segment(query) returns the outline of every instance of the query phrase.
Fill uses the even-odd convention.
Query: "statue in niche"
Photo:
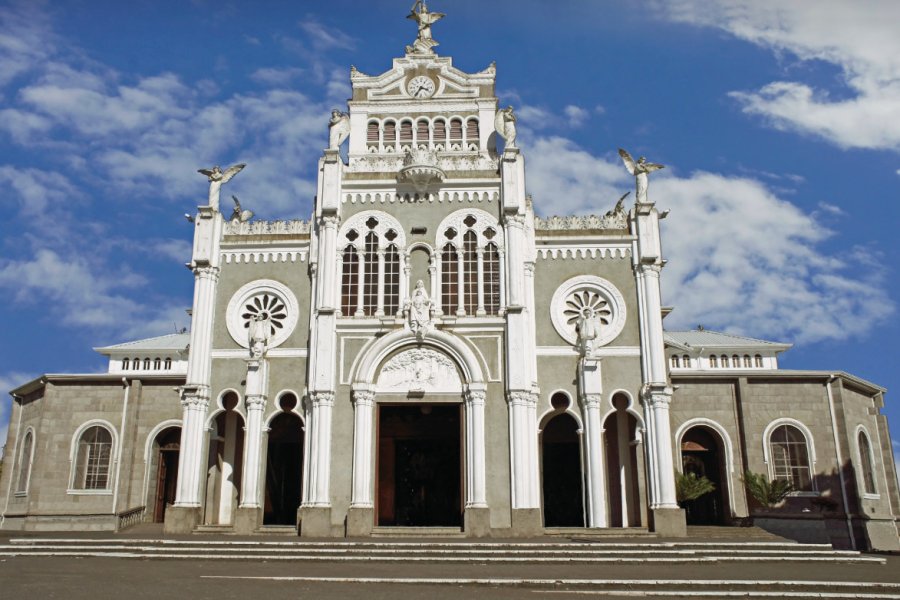
[[[445,16],[445,13],[429,12],[425,0],[418,0],[412,7],[411,11],[407,18],[416,21],[418,28],[418,33],[417,38],[412,45],[406,47],[406,53],[427,54],[432,54],[435,46],[440,45],[432,38],[431,25]]]
[[[644,204],[648,203],[647,196],[649,181],[649,173],[662,169],[665,165],[653,163],[649,163],[646,158],[642,156],[635,162],[631,156],[626,150],[620,148],[618,152],[622,159],[629,173],[635,176],[636,184],[636,204]]]
[[[498,111],[495,116],[495,128],[499,135],[504,138],[506,145],[506,149],[512,149],[517,148],[516,143],[516,118],[513,112],[513,107],[509,106]]]
[[[220,194],[221,186],[229,181],[247,165],[244,163],[240,163],[228,168],[223,172],[218,165],[210,169],[199,169],[198,172],[207,176],[210,184],[209,187],[208,204],[213,210],[218,211],[219,207]]]
[[[266,351],[270,340],[270,332],[271,328],[268,313],[262,312],[252,316],[248,325],[248,338],[251,357],[257,359],[262,358]]]
[[[425,290],[424,284],[422,280],[418,280],[411,296],[405,303],[404,308],[404,312],[411,330],[420,340],[433,327],[432,318],[432,311],[433,303]]]
[[[583,356],[592,356],[594,348],[594,342],[600,334],[600,324],[593,308],[587,306],[582,309],[581,313],[576,322],[576,331],[578,338],[578,349]]]
[[[345,140],[349,137],[350,131],[350,118],[348,113],[345,113],[337,109],[333,109],[329,123],[329,150],[337,150]]]

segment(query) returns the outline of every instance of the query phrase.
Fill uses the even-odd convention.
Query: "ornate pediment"
[[[485,88],[493,95],[495,75],[495,70],[493,65],[478,73],[468,74],[452,66],[452,58],[435,56],[408,56],[394,60],[392,69],[379,75],[369,76],[357,70],[351,70],[351,81],[354,91],[354,102],[396,101],[449,100],[473,100],[484,96],[483,92]],[[411,83],[418,78],[426,86],[418,86]]]

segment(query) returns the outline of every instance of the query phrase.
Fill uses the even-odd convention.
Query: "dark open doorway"
[[[724,484],[725,473],[721,443],[718,435],[707,427],[697,426],[690,429],[683,435],[681,445],[683,473],[693,473],[707,478],[715,485],[715,490],[696,499],[684,503],[687,523],[694,525],[715,525],[724,523],[727,503],[727,491]]]
[[[156,475],[156,490],[153,515],[154,522],[160,523],[164,522],[166,506],[175,502],[178,471],[180,440],[181,431],[179,427],[172,427],[164,430],[158,434],[154,443],[157,464]]]
[[[378,526],[460,526],[462,517],[461,504],[461,404],[419,404],[415,405],[379,405],[378,440]]]
[[[303,454],[303,432],[301,419],[293,413],[284,413],[279,415],[271,422],[268,440],[266,467],[265,498],[263,523],[267,525],[294,525],[297,521],[297,510],[301,503]]]
[[[577,422],[569,414],[561,413],[551,419],[543,429],[541,436],[543,484],[543,510],[545,527],[584,527],[584,517],[580,447]]]

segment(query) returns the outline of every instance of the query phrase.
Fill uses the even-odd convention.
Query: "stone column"
[[[465,418],[466,440],[466,498],[464,526],[467,535],[473,537],[482,537],[490,534],[490,514],[486,500],[485,441],[484,419],[486,394],[483,385],[477,387],[471,383],[466,393]]]
[[[351,503],[348,514],[347,533],[350,537],[370,535],[374,524],[374,494],[372,473],[373,457],[373,429],[375,418],[375,393],[367,389],[353,390],[354,418],[353,453]]]
[[[602,390],[601,359],[594,357],[581,357],[578,366],[578,390],[584,413],[585,443],[584,453],[587,473],[587,527],[602,528],[608,526],[606,473],[601,415]]]
[[[308,478],[308,500],[301,508],[301,535],[311,537],[327,537],[331,535],[330,468],[331,432],[331,422],[334,394],[326,391],[310,392],[310,399],[312,404],[310,421],[312,438],[310,446],[310,472]]]
[[[268,375],[268,361],[264,358],[251,358],[246,360],[248,367],[246,379],[246,388],[245,403],[247,419],[244,440],[244,448],[240,503],[238,513],[235,520],[235,532],[252,534],[260,525],[260,484],[263,472],[262,455],[262,439],[264,414],[267,401]]]
[[[511,503],[514,534],[521,536],[539,535],[541,531],[539,464],[537,446],[537,421],[536,410],[538,395],[530,391],[519,391],[507,392],[509,417],[511,488]]]

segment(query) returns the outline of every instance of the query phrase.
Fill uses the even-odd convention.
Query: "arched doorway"
[[[727,505],[726,472],[723,458],[725,453],[720,436],[708,427],[696,426],[687,430],[683,435],[681,440],[682,470],[684,474],[693,473],[699,476],[704,476],[714,484],[715,490],[696,499],[684,503],[688,525],[713,525],[722,524],[726,521]]]
[[[584,514],[580,442],[577,423],[571,415],[561,412],[549,420],[541,432],[542,487],[544,527],[584,527]],[[555,408],[564,410],[568,404],[568,398],[563,394],[557,394],[550,400]]]
[[[616,394],[612,401],[615,411],[606,418],[604,425],[604,450],[606,459],[608,487],[609,527],[632,527],[641,525],[641,509],[639,499],[637,440],[637,419],[627,411],[628,398],[622,394]]]
[[[412,404],[378,404],[378,447],[377,522],[379,526],[460,526],[462,522],[461,485],[462,473],[461,450],[461,404],[416,403]]]
[[[172,426],[163,430],[155,437],[152,448],[152,458],[151,471],[152,475],[150,496],[153,508],[153,522],[158,523],[164,522],[165,511],[167,506],[175,502],[177,483],[181,428]]]
[[[222,399],[223,411],[218,414],[211,424],[209,435],[209,445],[205,520],[205,524],[230,525],[233,521],[234,510],[238,505],[241,482],[244,435],[244,420],[242,414],[236,410],[239,403],[239,396],[234,392],[227,392]]]
[[[278,415],[272,420],[269,428],[266,461],[265,497],[263,523],[267,525],[294,525],[297,521],[297,510],[301,503],[303,460],[303,424],[300,417],[289,411],[297,405],[297,399],[292,393],[281,398],[281,409],[287,412]]]

